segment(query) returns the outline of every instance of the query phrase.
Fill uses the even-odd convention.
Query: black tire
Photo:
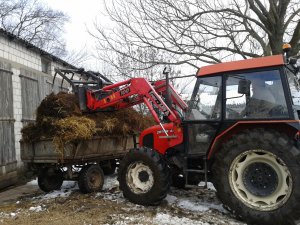
[[[38,177],[38,184],[39,188],[45,192],[49,192],[55,190],[59,190],[61,187],[64,179],[63,178],[63,172],[59,169],[47,167],[43,167],[39,172]]]
[[[167,164],[161,155],[155,151],[151,149],[146,147],[142,147],[142,148],[130,150],[121,162],[118,173],[118,180],[122,191],[125,198],[134,203],[144,205],[156,205],[160,203],[166,196],[170,186],[170,172]],[[137,175],[134,177],[132,176]]]
[[[108,164],[107,165],[101,166],[101,167],[103,171],[104,175],[111,175],[115,173],[116,167],[116,160],[110,160]]]
[[[234,136],[231,140],[224,144],[221,150],[217,154],[215,162],[212,167],[213,175],[213,182],[217,191],[217,195],[227,209],[240,218],[250,224],[273,224],[294,224],[294,221],[300,217],[300,168],[299,161],[300,153],[299,149],[294,146],[293,141],[284,134],[272,130],[256,129],[254,130],[247,130],[239,134]]]
[[[93,165],[87,165],[83,167],[79,174],[78,183],[79,188],[82,193],[89,193],[101,191],[104,183],[104,175],[102,170],[100,166],[95,164],[91,164]]]

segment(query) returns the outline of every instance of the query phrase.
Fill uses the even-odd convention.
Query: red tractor
[[[159,81],[151,83],[142,78],[136,78],[110,85],[107,79],[104,86],[97,78],[92,82],[96,87],[86,85],[75,85],[83,110],[91,111],[100,110],[116,110],[142,103],[146,104],[158,124],[145,130],[140,134],[138,146],[130,151],[123,159],[119,168],[118,177],[120,188],[127,199],[134,203],[145,205],[157,204],[165,198],[171,185],[180,186],[198,184],[200,180],[211,181],[217,190],[217,195],[227,209],[246,222],[253,224],[288,224],[300,217],[300,151],[299,147],[300,121],[300,84],[297,75],[299,68],[295,65],[295,61],[280,55],[222,63],[203,67],[196,73],[197,80],[188,105],[179,97],[167,80]],[[162,113],[161,117],[157,115],[158,110]]]

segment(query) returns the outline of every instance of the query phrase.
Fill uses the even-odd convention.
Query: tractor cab
[[[298,69],[291,60],[281,55],[271,56],[224,63],[202,67],[197,74],[197,80],[187,109],[183,121],[166,123],[160,126],[156,126],[146,129],[140,136],[140,147],[132,150],[126,155],[120,164],[118,178],[123,194],[132,202],[146,205],[159,203],[167,194],[170,184],[177,187],[188,187],[188,185],[198,185],[200,181],[211,181],[216,189],[216,194],[226,208],[239,218],[243,219],[248,224],[295,224],[289,222],[300,218],[300,178],[300,131],[299,114],[300,110]]]
[[[299,81],[297,75],[297,68],[289,64],[285,63],[282,55],[276,55],[267,57],[224,63],[203,67],[198,71],[196,84],[189,105],[189,109],[185,116],[184,123],[186,127],[188,139],[188,154],[191,156],[196,156],[208,154],[213,151],[214,143],[228,129],[239,124],[253,126],[258,123],[270,123],[271,121],[298,120],[297,105],[300,105]]]

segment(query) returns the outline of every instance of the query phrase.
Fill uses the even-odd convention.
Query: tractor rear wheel
[[[125,198],[134,203],[144,205],[150,205],[157,204],[166,197],[170,184],[170,173],[167,164],[161,155],[155,151],[149,148],[144,147],[137,149],[133,149],[125,156],[121,162],[118,173],[118,180],[122,191]]]
[[[300,184],[300,164],[299,166],[300,151],[293,145],[293,141],[289,139],[286,135],[273,131],[261,129],[248,130],[234,137],[224,145],[222,149],[217,153],[216,160],[213,166],[214,185],[216,188],[218,197],[220,198],[226,208],[248,223],[253,224],[292,224],[300,215],[300,189],[298,188]]]
[[[100,166],[95,164],[91,164],[93,165],[88,165],[84,166],[80,172],[79,176],[78,183],[79,188],[82,193],[89,193],[96,192],[102,190],[102,188],[104,184],[104,175],[102,170]]]

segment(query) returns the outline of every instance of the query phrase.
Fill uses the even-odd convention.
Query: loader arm
[[[87,107],[91,110],[107,109],[107,108],[111,107],[115,110],[125,108],[139,104],[144,103],[148,108],[157,123],[161,124],[160,120],[157,113],[154,109],[152,104],[154,104],[164,115],[168,120],[177,124],[180,124],[181,121],[179,116],[174,107],[170,109],[166,104],[162,98],[166,92],[167,88],[165,81],[157,81],[152,83],[152,84],[143,78],[133,78],[131,79],[106,86],[99,90],[93,90],[87,89],[86,93],[87,101]],[[187,107],[186,103],[184,102],[176,92],[173,87],[169,85],[171,92],[171,96],[173,103],[183,110],[185,111]],[[100,98],[97,96],[105,96]]]

